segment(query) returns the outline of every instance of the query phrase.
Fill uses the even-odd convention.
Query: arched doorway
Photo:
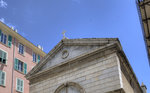
[[[84,89],[78,84],[73,82],[69,82],[65,84],[63,84],[57,88],[55,92],[53,93],[85,93]]]

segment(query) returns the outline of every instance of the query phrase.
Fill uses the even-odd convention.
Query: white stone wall
[[[98,59],[96,59],[91,62],[85,62],[85,64],[82,64],[75,67],[70,70],[62,72],[52,77],[49,77],[48,79],[41,81],[38,82],[30,85],[30,93],[54,93],[55,90],[62,84],[66,82],[75,82],[79,84],[85,89],[86,93],[104,93],[110,91],[116,90],[121,88],[120,81],[117,58],[116,54],[115,53]]]
[[[122,78],[123,84],[123,88],[126,93],[134,93],[134,91],[130,84],[122,72]],[[139,91],[139,93],[140,93],[140,92]]]

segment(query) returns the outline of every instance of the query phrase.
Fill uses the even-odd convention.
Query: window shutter
[[[38,64],[40,61],[40,55],[38,55]]]
[[[28,64],[24,63],[24,74],[27,74],[27,65]]]
[[[17,91],[20,91],[20,79],[17,79]]]
[[[4,51],[3,53],[3,63],[6,64],[6,57],[7,55]]]
[[[3,42],[3,36],[4,36],[2,32],[1,34],[1,42]]]
[[[24,54],[24,46],[22,44],[22,54]]]
[[[5,72],[2,72],[1,76],[2,75],[1,79],[1,83],[4,87],[5,83]]]
[[[21,80],[20,83],[21,83],[20,86],[20,91],[23,92],[23,86],[24,88],[23,80]]]
[[[6,59],[6,52],[3,52],[3,59]]]
[[[15,60],[14,69],[18,70],[18,59],[16,57]]]
[[[0,85],[2,85],[2,77],[1,79],[2,75],[2,71],[0,69]]]
[[[7,55],[6,52],[5,52],[1,50],[0,51],[0,59],[1,57],[0,62],[1,62],[5,64],[6,64],[6,59]]]
[[[2,50],[2,63],[4,63],[4,52]]]
[[[12,36],[10,34],[8,37],[8,46],[11,47],[12,43]]]
[[[33,51],[32,55],[33,59],[33,62],[35,62],[35,55]]]
[[[7,39],[7,35],[4,35],[4,39],[3,43],[6,44]]]
[[[5,83],[5,72],[0,71],[0,85],[3,85],[4,87]]]
[[[3,52],[4,51],[0,50],[0,58],[1,58],[0,62],[2,62],[2,58]]]
[[[17,79],[17,88],[16,86],[17,89],[16,90],[20,92],[23,92],[24,84],[23,80],[22,80],[18,78]]]
[[[2,33],[0,29],[0,42],[1,40],[1,33]]]

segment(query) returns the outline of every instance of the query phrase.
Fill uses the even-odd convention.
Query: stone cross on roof
[[[61,33],[63,34],[63,39],[68,39],[65,35],[66,31],[65,30]]]

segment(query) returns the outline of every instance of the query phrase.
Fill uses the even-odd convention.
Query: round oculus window
[[[62,53],[62,57],[63,59],[67,58],[69,54],[67,50],[64,50]]]

